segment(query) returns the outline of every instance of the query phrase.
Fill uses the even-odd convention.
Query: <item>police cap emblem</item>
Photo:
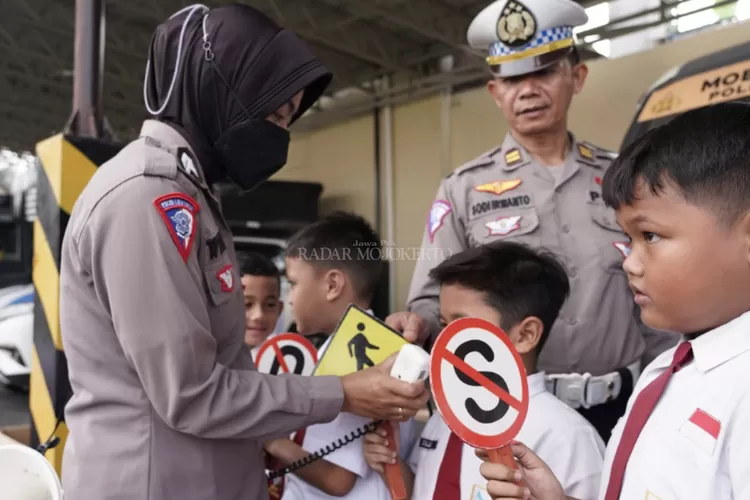
[[[507,46],[513,48],[518,48],[524,46],[535,38],[537,29],[537,22],[530,10],[519,1],[515,0],[510,0],[502,10],[497,23],[497,30],[498,38]]]

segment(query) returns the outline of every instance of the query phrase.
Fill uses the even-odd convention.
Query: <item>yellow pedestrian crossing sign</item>
[[[402,336],[371,315],[354,305],[350,306],[341,320],[321,355],[313,375],[330,375],[343,376],[381,363],[392,354],[400,350],[402,346],[408,343]]]

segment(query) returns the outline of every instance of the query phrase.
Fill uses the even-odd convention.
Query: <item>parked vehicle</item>
[[[683,112],[721,102],[750,100],[750,41],[693,60],[671,69],[659,79],[647,90],[639,101],[636,114],[621,146],[621,150],[646,132],[670,120],[677,115]]]
[[[36,213],[36,192],[33,187],[24,186],[12,193],[0,193],[0,383],[18,390],[28,391],[34,338],[34,288],[32,284],[32,266],[33,248],[32,243],[33,223]]]
[[[15,285],[0,290],[0,382],[15,389],[28,390],[33,344],[34,292],[33,285]]]

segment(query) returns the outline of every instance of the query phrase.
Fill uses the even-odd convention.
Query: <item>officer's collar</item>
[[[203,168],[194,150],[185,137],[169,124],[155,120],[146,120],[141,128],[140,136],[145,138],[151,145],[167,151],[174,155],[177,160],[178,168],[190,179],[204,189],[208,189]]]
[[[515,138],[510,131],[508,132],[502,145],[500,161],[504,170],[508,171],[512,171],[524,166],[532,162],[533,157]],[[591,148],[577,141],[573,133],[568,132],[570,149],[567,157],[573,156],[575,161],[598,167],[594,152]]]

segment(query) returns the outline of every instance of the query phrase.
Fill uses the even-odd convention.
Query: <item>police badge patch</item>
[[[501,217],[485,224],[489,232],[488,236],[505,236],[519,229],[522,216],[512,216],[508,217]]]
[[[510,0],[502,10],[497,23],[497,34],[500,41],[510,48],[516,49],[524,46],[534,39],[537,31],[537,22],[530,10],[518,0]]]
[[[444,218],[452,211],[452,207],[448,202],[441,200],[437,200],[433,202],[429,215],[428,222],[428,230],[430,241],[433,242],[434,236],[438,229],[442,226]]]
[[[194,199],[183,193],[170,193],[156,199],[153,203],[159,213],[165,222],[171,237],[177,247],[182,259],[186,262],[189,256],[194,240],[195,234],[195,217],[199,210],[199,205]]]
[[[232,265],[230,264],[220,269],[216,274],[216,276],[219,281],[221,285],[221,290],[224,292],[232,292],[234,289],[233,284],[233,280]]]

